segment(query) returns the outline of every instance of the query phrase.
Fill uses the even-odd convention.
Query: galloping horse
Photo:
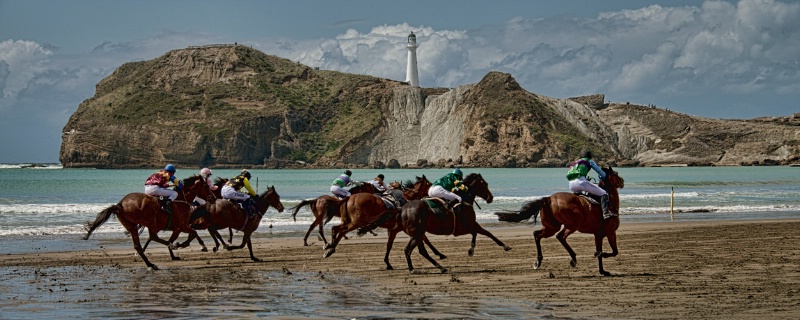
[[[399,208],[391,209],[387,209],[382,199],[370,193],[359,193],[330,204],[328,206],[339,204],[329,211],[341,217],[341,224],[337,226],[332,227],[332,233],[333,243],[323,248],[328,249],[323,257],[328,257],[333,254],[338,243],[348,232],[359,229],[359,235],[362,235],[380,226],[384,226],[388,229],[392,225],[384,223],[396,223],[390,220],[399,212]],[[403,195],[405,199],[420,199],[428,194],[427,192],[431,185],[430,181],[423,174],[423,177],[417,177],[417,182],[411,187],[403,191]]]
[[[541,239],[556,235],[556,237],[568,252],[571,258],[570,266],[575,267],[577,263],[575,253],[566,241],[568,236],[575,232],[590,233],[594,234],[596,251],[594,255],[598,260],[599,273],[605,277],[611,274],[603,269],[602,259],[618,255],[616,232],[620,223],[618,216],[603,220],[600,204],[589,202],[585,197],[568,192],[560,192],[524,204],[519,211],[503,212],[496,212],[500,221],[519,222],[528,219],[533,216],[535,222],[538,214],[541,214],[542,229],[538,230],[533,233],[537,249],[537,260],[534,264],[534,269],[539,269],[543,258],[540,243]],[[606,179],[601,181],[600,186],[609,194],[609,210],[615,212],[619,211],[619,197],[618,188],[624,188],[624,180],[612,167],[601,168],[606,174]],[[608,237],[608,242],[612,250],[611,253],[602,252],[602,241],[604,237]]]
[[[315,218],[304,237],[304,246],[308,246],[307,239],[314,228],[318,226],[320,236],[324,243],[323,248],[327,248],[329,244],[324,234],[323,227],[335,216],[342,201],[342,199],[329,195],[323,195],[314,199],[307,199],[302,201],[297,205],[290,209],[292,212],[292,217],[296,222],[296,215],[302,207],[309,205]],[[377,192],[371,183],[362,182],[348,191],[352,194],[363,193],[373,194]],[[417,177],[418,181],[421,178]]]
[[[138,230],[139,226],[147,227],[150,239],[167,246],[172,260],[181,260],[173,254],[174,242],[181,232],[189,233],[191,238],[198,237],[195,230],[190,226],[189,221],[191,206],[190,202],[197,196],[208,199],[211,193],[207,185],[200,176],[196,175],[183,180],[184,186],[180,193],[182,200],[175,200],[170,203],[173,214],[169,214],[163,211],[157,198],[143,193],[130,193],[117,203],[105,209],[98,214],[93,222],[87,222],[87,235],[82,239],[87,240],[94,231],[108,220],[113,213],[131,236],[134,248],[148,267],[158,271],[158,266],[151,263],[146,256],[140,242]],[[157,234],[161,230],[173,230],[169,240],[160,239]],[[199,230],[208,226],[200,224],[193,227]],[[201,240],[201,244],[205,248]]]
[[[475,196],[482,198],[488,203],[492,203],[493,197],[487,183],[480,174],[473,173],[464,178],[463,184],[467,187],[467,191],[457,193],[462,197],[463,203],[452,212],[448,212],[443,216],[436,216],[427,201],[423,200],[411,201],[402,208],[400,215],[401,223],[394,229],[390,229],[390,241],[401,230],[411,237],[405,249],[405,255],[410,272],[415,273],[410,257],[414,247],[418,247],[418,252],[435,266],[443,273],[448,271],[429,256],[423,244],[427,239],[425,232],[440,235],[451,235],[456,236],[468,234],[472,235],[471,245],[468,251],[468,256],[473,256],[476,243],[476,237],[478,233],[490,238],[507,251],[512,249],[479,225],[476,220],[476,214],[473,207]],[[388,258],[391,247],[388,243],[385,259],[387,269],[391,269]],[[436,253],[435,249],[429,245]]]
[[[269,207],[273,207],[279,212],[283,212],[284,207],[280,200],[280,196],[275,190],[274,186],[272,186],[259,196],[252,197],[256,204],[258,214],[253,217],[249,217],[247,213],[235,203],[225,199],[218,200],[214,202],[209,202],[195,211],[190,218],[192,225],[208,225],[208,229],[217,242],[218,238],[222,243],[225,249],[229,250],[242,249],[246,244],[249,250],[251,261],[261,262],[261,260],[255,257],[252,250],[251,235],[258,227],[261,221],[261,217],[265,214]],[[240,246],[230,246],[226,244],[217,230],[225,228],[232,228],[245,232]],[[215,253],[218,248],[214,248]]]

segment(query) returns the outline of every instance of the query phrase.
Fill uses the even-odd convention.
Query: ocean
[[[431,315],[441,318],[545,319],[553,316],[546,305],[478,296],[453,300],[444,293],[421,300],[403,301],[375,286],[344,277],[319,277],[312,273],[296,272],[291,276],[255,269],[237,274],[234,281],[226,271],[211,278],[195,275],[195,271],[168,267],[157,272],[147,272],[142,265],[134,270],[101,266],[77,266],[45,268],[0,267],[0,287],[8,299],[0,299],[0,318],[17,319],[63,317],[118,319],[167,318],[193,319],[244,317],[333,318],[408,318]],[[87,242],[82,240],[84,224],[103,209],[117,202],[129,192],[142,192],[144,180],[156,170],[61,169],[57,164],[33,169],[7,163],[0,166],[0,246],[2,254],[61,252],[115,247],[132,250],[130,240],[114,217],[100,227]],[[662,168],[616,168],[625,181],[625,188],[621,190],[621,223],[710,220],[782,219],[800,217],[800,167],[666,167]],[[253,238],[302,237],[313,219],[311,213],[304,208],[293,222],[289,209],[302,200],[329,193],[329,184],[342,170],[253,170],[253,185],[260,191],[274,185],[288,211],[280,213],[270,208]],[[480,223],[490,231],[510,225],[497,221],[494,212],[519,209],[524,202],[567,189],[566,168],[504,169],[463,168],[465,173],[482,173],[495,198],[490,205],[478,199],[477,215]],[[421,174],[433,181],[449,171],[445,169],[353,169],[353,178],[364,182],[383,172],[387,180],[410,180]],[[230,178],[240,170],[213,170],[215,175]],[[177,177],[188,177],[199,170],[178,168]],[[166,284],[197,283],[196,287],[176,288]],[[670,202],[674,192],[674,215],[670,215]],[[325,229],[330,238],[330,227],[339,223],[334,219]],[[206,232],[199,232],[207,243],[213,243]]]
[[[620,189],[621,222],[651,222],[677,220],[714,220],[780,218],[800,217],[800,167],[771,166],[767,167],[660,167],[616,169],[625,180],[625,189]],[[143,192],[144,180],[156,170],[64,169],[54,164],[41,168],[25,168],[21,165],[4,164],[0,168],[0,242],[19,240],[55,241],[61,239],[77,239],[85,233],[83,226],[99,212],[131,192]],[[291,219],[289,209],[302,200],[328,194],[330,183],[343,171],[334,169],[294,170],[281,169],[273,170],[252,169],[253,185],[259,192],[274,185],[286,209],[282,214],[271,208],[263,218],[260,228],[254,236],[302,236],[314,218],[306,206],[299,212],[296,221]],[[477,212],[479,223],[500,226],[493,212],[519,209],[524,202],[567,189],[566,168],[507,169],[503,168],[464,168],[465,174],[475,172],[483,174],[494,196],[494,203],[488,204],[479,198]],[[447,169],[353,169],[353,179],[362,181],[370,180],[380,173],[386,175],[386,181],[411,180],[424,174],[432,182],[451,170]],[[121,225],[113,218],[91,236],[99,239],[118,238],[125,239]],[[238,174],[239,170],[215,168],[214,175],[229,178]],[[197,169],[178,168],[176,177],[184,178],[196,173]],[[326,226],[326,234],[338,221],[334,220]],[[11,250],[21,252],[29,250],[24,246]],[[671,216],[671,197],[674,193],[674,199]]]

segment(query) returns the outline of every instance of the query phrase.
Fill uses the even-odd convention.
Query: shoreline
[[[384,257],[387,233],[381,229],[378,236],[352,237],[341,242],[335,254],[328,258],[322,258],[323,251],[314,231],[309,240],[315,244],[304,248],[301,237],[254,238],[254,254],[264,262],[251,262],[247,249],[232,251],[202,252],[195,242],[189,248],[174,251],[184,260],[171,261],[165,247],[151,244],[146,254],[162,270],[150,271],[134,252],[129,239],[87,250],[46,253],[0,254],[0,270],[18,270],[99,267],[120,270],[143,277],[156,277],[173,272],[190,272],[211,279],[221,272],[268,272],[332,278],[349,277],[361,280],[365,286],[383,292],[400,301],[422,301],[442,296],[452,305],[468,304],[477,299],[499,300],[531,306],[557,317],[584,318],[712,318],[741,319],[767,316],[774,319],[800,317],[800,251],[799,218],[775,220],[692,221],[623,223],[618,231],[619,256],[603,260],[605,269],[613,276],[602,277],[598,275],[592,235],[575,234],[569,237],[569,242],[577,254],[578,267],[570,269],[566,252],[555,237],[542,240],[544,259],[540,270],[532,270],[535,248],[531,233],[541,227],[524,224],[487,229],[513,248],[506,252],[489,239],[479,235],[474,257],[467,256],[470,236],[430,236],[431,242],[449,258],[438,261],[450,272],[442,274],[415,251],[410,256],[419,274],[409,274],[403,253],[408,237],[401,233],[395,241],[389,259],[396,270],[385,270]],[[33,283],[18,283],[22,292],[26,286],[42,286],[49,280],[42,278]],[[171,286],[185,285],[180,279],[171,279]],[[234,243],[239,244],[242,235],[234,234]]]

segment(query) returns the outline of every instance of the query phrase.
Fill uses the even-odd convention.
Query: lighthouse
[[[408,37],[408,41],[407,45],[408,53],[407,69],[406,82],[408,82],[410,86],[417,87],[419,86],[419,79],[417,67],[416,49],[417,47],[416,37],[412,31]]]

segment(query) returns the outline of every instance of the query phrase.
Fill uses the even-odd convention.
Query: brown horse
[[[243,209],[233,202],[226,199],[218,200],[214,202],[210,202],[194,211],[190,219],[193,225],[208,225],[208,229],[217,242],[218,238],[222,243],[225,249],[229,250],[242,249],[246,244],[249,250],[251,261],[261,262],[261,260],[255,257],[252,250],[251,235],[259,226],[263,215],[271,207],[275,208],[279,212],[283,212],[284,207],[280,200],[280,196],[275,190],[274,186],[270,186],[265,192],[258,196],[252,198],[256,204],[257,214],[251,218]],[[232,228],[244,232],[242,243],[238,246],[230,246],[226,244],[217,230],[225,228]],[[214,247],[214,253],[218,249]]]
[[[174,242],[181,232],[188,233],[192,236],[198,238],[195,230],[190,227],[189,221],[191,206],[190,202],[197,196],[206,199],[210,197],[210,191],[205,181],[198,175],[183,180],[184,186],[179,194],[182,200],[177,199],[170,204],[173,214],[169,214],[163,211],[157,198],[143,193],[130,193],[117,203],[105,209],[98,214],[93,222],[88,222],[86,227],[87,233],[83,240],[87,240],[94,231],[108,220],[113,213],[131,236],[134,248],[148,267],[157,270],[157,266],[151,263],[146,256],[140,242],[138,230],[139,226],[147,227],[149,234],[149,239],[167,246],[172,260],[181,260],[173,254]],[[160,230],[172,230],[169,240],[160,239],[157,234]],[[208,225],[195,225],[200,230]]]
[[[314,228],[318,226],[320,236],[324,243],[323,248],[327,248],[329,244],[324,234],[323,227],[335,216],[338,211],[338,206],[342,201],[337,197],[329,195],[323,195],[314,199],[307,199],[302,201],[297,205],[291,208],[292,213],[292,217],[296,222],[296,215],[301,208],[308,205],[315,217],[315,218],[304,237],[304,246],[308,246],[307,239]],[[371,183],[362,182],[355,186],[348,191],[352,194],[363,193],[373,194],[377,192]]]
[[[568,252],[571,258],[570,266],[575,267],[577,263],[575,253],[566,241],[568,236],[575,232],[589,233],[594,234],[596,251],[594,255],[598,260],[599,273],[604,276],[612,275],[603,268],[602,259],[618,255],[616,232],[619,226],[620,222],[618,217],[603,219],[600,205],[595,201],[590,201],[586,197],[568,192],[561,192],[542,198],[526,203],[519,211],[503,212],[496,213],[500,221],[519,222],[533,217],[535,222],[538,214],[541,214],[542,229],[538,230],[533,233],[537,249],[537,259],[533,267],[538,270],[543,259],[540,243],[541,239],[556,235],[556,237]],[[624,188],[624,179],[614,170],[610,167],[602,168],[606,175],[606,179],[600,182],[600,186],[609,194],[609,210],[613,212],[619,212],[619,194],[617,188]],[[612,250],[611,253],[602,252],[603,237],[608,237],[608,242]]]
[[[390,240],[401,230],[411,237],[404,251],[410,273],[416,272],[411,261],[411,253],[416,246],[418,252],[435,266],[443,273],[448,271],[429,256],[423,244],[427,240],[426,233],[441,235],[451,235],[456,236],[468,234],[472,235],[471,245],[468,251],[469,256],[473,257],[477,234],[481,234],[490,238],[507,251],[512,249],[478,224],[473,206],[476,195],[491,204],[494,198],[487,183],[480,174],[473,173],[465,177],[463,183],[467,187],[467,191],[458,193],[463,202],[453,212],[447,212],[443,215],[435,215],[429,203],[424,200],[411,201],[402,208],[400,215],[400,224],[390,231]],[[388,244],[385,259],[387,269],[391,269],[388,258],[392,246]],[[429,245],[436,253],[435,249]]]
[[[399,208],[388,209],[381,198],[370,193],[359,193],[333,203],[328,205],[333,207],[332,213],[341,217],[341,224],[337,226],[332,227],[332,233],[333,243],[325,247],[326,251],[323,257],[328,257],[333,254],[338,243],[348,232],[359,229],[359,235],[362,235],[380,226],[390,228],[392,223],[397,223],[390,220],[399,212]],[[431,185],[430,181],[424,175],[421,177],[417,177],[417,182],[402,192],[405,199],[420,199],[428,194],[427,192]]]

